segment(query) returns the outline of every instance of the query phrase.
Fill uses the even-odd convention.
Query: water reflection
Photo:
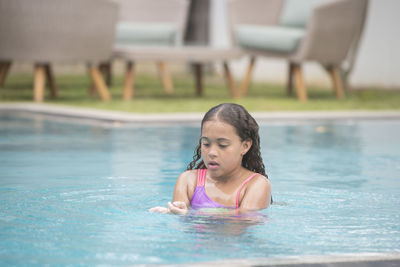
[[[191,247],[186,247],[185,250],[189,252],[195,258],[191,260],[213,260],[225,258],[247,258],[250,253],[254,257],[265,257],[268,255],[277,255],[287,253],[293,249],[278,242],[277,235],[274,230],[276,226],[267,214],[267,210],[261,211],[238,215],[229,215],[221,213],[208,213],[193,211],[188,215],[180,217],[180,228],[184,235],[184,240],[190,240]]]
[[[360,187],[365,183],[365,179],[359,179],[364,167],[362,156],[364,147],[359,124],[350,123],[346,124],[342,124],[335,122],[328,122],[321,124],[304,124],[285,126],[273,126],[260,128],[260,133],[262,144],[263,157],[266,164],[271,166],[269,174],[272,182],[276,179],[292,184],[296,182],[299,186],[307,184],[315,187],[347,187],[351,188]],[[341,180],[334,179],[334,177],[341,177]]]
[[[202,234],[220,236],[235,236],[245,234],[248,228],[257,225],[264,225],[268,220],[268,216],[258,212],[253,212],[244,214],[234,215],[228,215],[221,212],[216,211],[212,212],[208,211],[204,212],[192,210],[188,215],[183,217],[184,222],[191,224],[191,230],[196,232],[198,234]]]
[[[2,165],[0,170],[4,177],[15,177],[19,174],[19,178],[30,177],[34,183],[33,179],[42,179],[40,184],[47,185],[42,180],[47,180],[62,179],[66,177],[95,177],[111,175],[111,169],[110,162],[111,154],[106,152],[111,150],[111,139],[110,130],[100,127],[52,121],[41,116],[33,116],[27,118],[23,117],[2,121],[0,129],[0,159],[4,160],[7,164]],[[12,170],[16,168],[18,172]]]

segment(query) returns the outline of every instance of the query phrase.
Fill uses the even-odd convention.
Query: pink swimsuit
[[[240,193],[245,184],[246,184],[253,178],[258,174],[254,173],[243,182],[239,189],[237,193],[236,200],[236,206],[225,206],[216,202],[209,198],[207,194],[206,195],[205,187],[206,175],[207,169],[199,169],[198,172],[197,184],[193,195],[191,201],[191,207],[196,210],[203,208],[219,208],[234,209],[238,209],[239,207],[239,199]]]

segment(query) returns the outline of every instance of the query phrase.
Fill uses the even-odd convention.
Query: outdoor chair
[[[306,62],[311,61],[320,63],[328,72],[332,79],[337,98],[343,98],[343,86],[341,76],[347,77],[352,68],[366,16],[368,0],[229,0],[228,5],[228,13],[230,20],[230,28],[233,44],[243,49],[250,57],[250,62],[240,89],[242,97],[247,94],[255,61],[256,56],[274,57],[287,59],[289,63],[289,68],[287,89],[288,94],[292,94],[293,88],[292,83],[295,83],[298,99],[302,101],[307,101],[307,92],[304,81],[301,65]]]
[[[120,5],[120,10],[119,21],[117,26],[116,37],[114,47],[114,54],[127,49],[136,53],[140,54],[142,50],[147,51],[149,47],[165,49],[165,48],[177,46],[182,44],[185,29],[189,6],[189,0],[116,0]],[[134,63],[131,57],[124,58],[120,52],[118,58],[122,59],[126,61],[126,69],[124,85],[123,98],[126,100],[132,99],[134,92]],[[173,84],[164,61],[160,59],[157,62],[163,86],[166,92],[171,94],[174,93]]]
[[[51,91],[51,96],[55,97],[57,93],[50,64],[59,63],[88,63],[90,67],[90,74],[96,89],[102,100],[110,100],[110,94],[98,68],[99,64],[110,60],[115,34],[115,27],[118,17],[118,5],[112,1],[102,0],[4,0],[0,0],[0,85],[4,80],[12,62],[34,62],[34,101],[41,102],[44,98],[44,91],[46,80],[49,84]]]

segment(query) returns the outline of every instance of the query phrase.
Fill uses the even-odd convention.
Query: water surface
[[[119,265],[165,263],[184,263],[243,258],[267,258],[300,255],[327,255],[341,253],[388,252],[400,251],[400,138],[400,120],[311,122],[298,124],[262,124],[260,131],[263,158],[271,181],[275,205],[254,215],[252,219],[243,220],[218,216],[202,216],[195,214],[180,216],[148,213],[148,209],[170,201],[176,179],[190,161],[199,136],[199,127],[179,125],[142,127],[108,127],[47,120],[40,116],[14,117],[3,115],[0,119],[0,265],[41,265],[46,264]]]

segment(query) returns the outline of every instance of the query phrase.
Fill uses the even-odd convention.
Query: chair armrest
[[[339,65],[346,57],[350,48],[358,36],[364,22],[365,12],[367,0],[337,0],[326,3],[316,6],[313,11],[309,22],[307,26],[306,33],[300,45],[297,53],[293,57],[294,61],[300,62],[306,60],[313,60],[325,65]]]
[[[236,44],[234,36],[234,26],[240,24],[272,25],[277,25],[279,18],[283,5],[283,0],[227,0],[227,15],[230,35],[232,43]]]

